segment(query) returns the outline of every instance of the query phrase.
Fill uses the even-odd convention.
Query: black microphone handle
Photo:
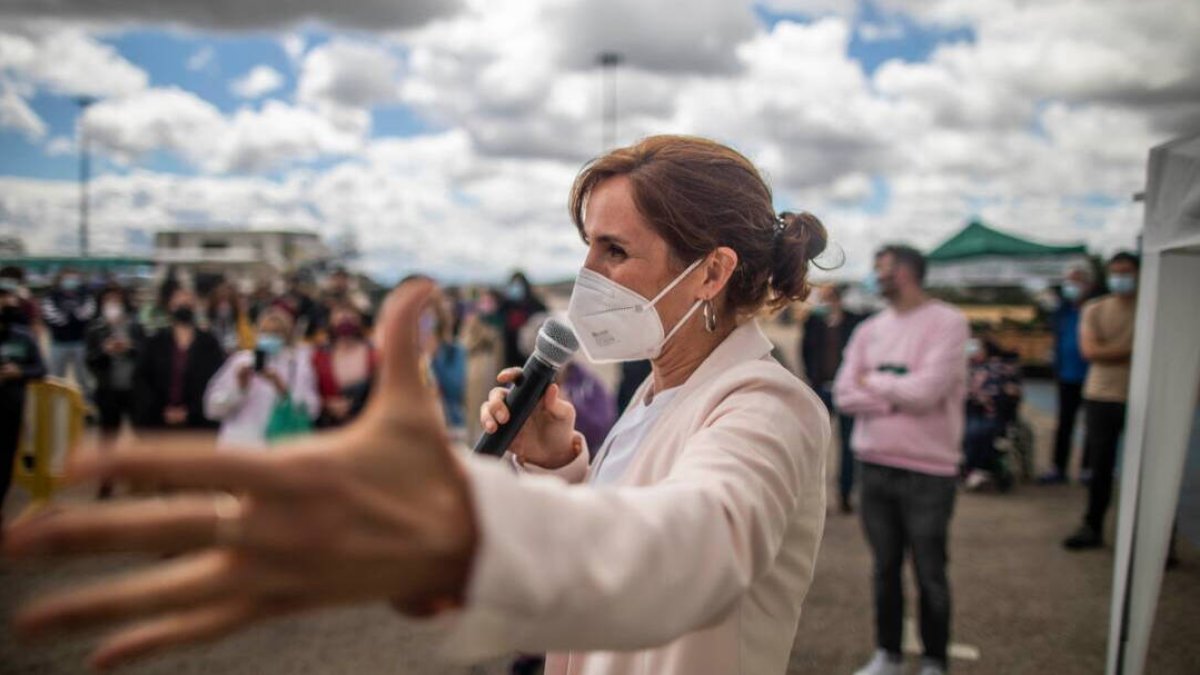
[[[528,418],[536,408],[549,386],[555,379],[558,370],[535,356],[529,358],[517,381],[505,398],[505,403],[509,413],[509,421],[498,426],[494,433],[483,433],[473,450],[477,453],[491,455],[498,457],[504,454]]]

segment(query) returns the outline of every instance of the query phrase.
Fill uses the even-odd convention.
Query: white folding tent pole
[[[1144,668],[1178,499],[1200,372],[1200,136],[1158,146],[1151,152],[1134,349],[1127,416],[1108,649],[1107,671],[1108,675],[1140,675]]]

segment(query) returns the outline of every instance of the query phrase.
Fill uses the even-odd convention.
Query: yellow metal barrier
[[[14,483],[25,488],[32,494],[32,506],[37,506],[49,500],[62,481],[63,470],[72,451],[83,438],[84,420],[88,407],[79,388],[61,379],[47,378],[28,383],[26,390],[25,411],[14,469]],[[33,467],[26,467],[26,457],[33,457]]]

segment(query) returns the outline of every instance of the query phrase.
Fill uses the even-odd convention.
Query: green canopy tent
[[[928,254],[928,282],[931,286],[954,287],[1044,287],[1061,279],[1070,266],[1087,262],[1087,247],[1082,244],[1053,245],[1032,241],[992,228],[976,218]]]

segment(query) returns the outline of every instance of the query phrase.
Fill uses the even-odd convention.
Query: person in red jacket
[[[313,360],[318,380],[318,387],[322,402],[322,412],[317,424],[323,426],[339,426],[354,418],[364,405],[372,383],[372,373],[376,370],[377,358],[375,349],[366,337],[362,316],[357,309],[347,303],[333,306],[329,316],[330,341],[326,346],[314,352]]]

